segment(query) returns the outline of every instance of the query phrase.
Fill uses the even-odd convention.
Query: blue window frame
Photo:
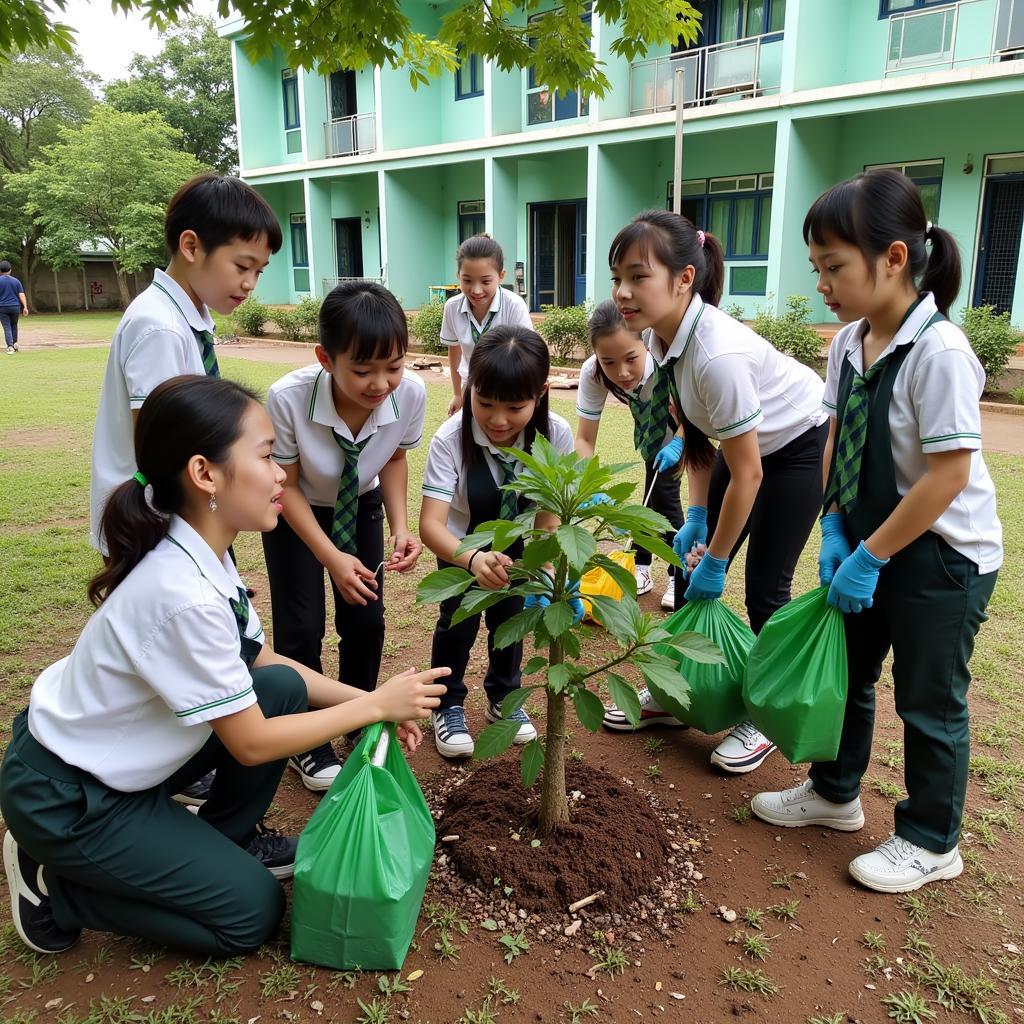
[[[467,56],[460,46],[458,52],[460,62],[455,74],[455,99],[460,100],[482,96],[484,92],[482,59],[479,54],[472,53]]]
[[[486,231],[485,222],[485,204],[483,200],[474,201],[459,201],[458,206],[458,232],[460,244],[468,238]]]
[[[560,120],[586,116],[589,114],[589,97],[583,99],[575,90],[557,95],[544,84],[538,82],[534,66],[530,65],[527,72],[527,124],[532,125],[548,123]],[[592,11],[588,8],[581,16],[581,21],[590,28],[592,21]],[[532,37],[528,41],[532,49],[535,45],[535,41]],[[541,15],[532,15],[530,21],[535,20]]]
[[[293,268],[309,268],[306,226],[306,217],[304,213],[290,215],[290,232],[292,263]]]
[[[786,0],[719,0],[716,42],[726,42],[738,39],[766,35],[771,35],[775,40],[782,37],[785,19]]]
[[[298,82],[297,73],[293,68],[282,69],[283,110],[284,114],[284,126],[286,131],[301,128],[301,119],[298,92]]]
[[[913,181],[921,196],[927,218],[934,222],[938,223],[944,163],[943,159],[927,160],[869,165],[865,165],[864,170],[881,169],[891,169],[898,170]]]
[[[879,18],[887,18],[894,15],[936,7],[951,6],[956,0],[880,0]]]
[[[773,173],[762,173],[719,178],[683,181],[681,212],[697,226],[717,236],[722,242],[727,260],[765,260],[768,255],[772,198]],[[667,207],[672,209],[672,182],[668,182]]]

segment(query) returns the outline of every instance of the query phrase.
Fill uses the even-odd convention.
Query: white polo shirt
[[[150,392],[165,380],[184,374],[204,375],[205,371],[195,331],[214,331],[214,323],[206,307],[200,312],[181,287],[161,269],[154,271],[154,283],[135,298],[128,306],[113,337],[100,396],[93,441],[90,495],[90,544],[102,553],[107,551],[99,535],[101,517],[109,492],[136,473],[132,412],[139,409]]]
[[[469,299],[461,293],[450,298],[445,303],[440,337],[441,341],[451,346],[461,345],[462,355],[459,372],[464,384],[468,376],[468,366],[475,344],[473,333],[474,325],[481,336],[486,330],[500,325],[518,326],[531,330],[535,329],[525,302],[519,295],[512,291],[499,286],[491,303],[484,323],[478,322],[472,314]]]
[[[470,519],[467,488],[467,479],[461,439],[462,415],[461,410],[440,426],[430,442],[422,487],[422,496],[449,502],[448,529],[460,539],[466,535]],[[574,438],[569,424],[557,414],[549,413],[549,426],[548,439],[559,454],[570,454],[574,452]],[[484,450],[485,460],[496,484],[501,482],[501,473],[493,457],[502,451],[492,445],[474,420],[472,433],[478,445]],[[525,436],[522,432],[510,446],[522,448]],[[517,462],[517,475],[523,466]]]
[[[299,486],[310,505],[334,507],[345,456],[333,436],[335,432],[343,438],[357,443],[369,438],[359,457],[359,495],[378,485],[378,474],[398,449],[414,449],[421,442],[426,408],[426,386],[416,374],[406,370],[397,388],[370,415],[356,437],[338,414],[334,403],[331,375],[316,363],[290,372],[273,384],[268,393],[266,406],[276,431],[272,458],[282,465],[299,464]]]
[[[241,659],[238,625],[228,600],[238,600],[241,581],[228,555],[220,561],[205,541],[183,520],[173,515],[167,536],[147,555],[89,619],[71,654],[44,670],[31,688],[27,726],[37,741],[66,762],[92,774],[113,789],[125,792],[139,791],[161,784],[201,748],[212,733],[210,721],[243,710],[256,702],[249,671]],[[252,604],[245,635],[262,644],[264,631]]]
[[[902,497],[927,472],[927,454],[966,449],[972,451],[969,482],[929,529],[977,565],[982,575],[1000,568],[1003,559],[1002,528],[997,514],[995,487],[982,456],[980,401],[986,376],[961,329],[946,320],[927,325],[937,310],[932,293],[926,293],[909,315],[879,359],[905,344],[914,344],[896,375],[888,414],[897,490]],[[857,373],[863,373],[863,337],[869,325],[862,319],[840,329],[830,346],[823,409],[834,418],[837,414],[838,386],[844,360],[848,359]]]
[[[711,439],[726,440],[756,429],[761,456],[769,455],[826,419],[820,406],[825,385],[814,371],[774,348],[767,340],[694,294],[675,336],[666,352],[652,329],[645,331],[645,339],[657,365],[679,356],[673,370],[683,412],[696,427]]]
[[[597,357],[595,353],[585,360],[580,371],[576,410],[579,418],[595,421],[600,420],[608,397],[609,391],[599,374]],[[648,351],[641,380],[634,393],[642,394],[644,389],[654,372],[655,365],[652,357]]]

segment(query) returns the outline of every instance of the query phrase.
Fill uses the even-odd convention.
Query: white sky
[[[69,25],[77,31],[76,44],[86,66],[105,81],[123,77],[131,60],[136,53],[155,55],[162,47],[160,34],[146,23],[142,12],[135,11],[128,15],[113,12],[108,0],[68,0],[67,9],[53,19]],[[215,0],[192,0],[192,13],[215,16]]]

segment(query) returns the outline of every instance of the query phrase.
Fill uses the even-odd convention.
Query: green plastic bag
[[[687,631],[694,631],[705,635],[721,649],[726,660],[724,664],[700,664],[680,655],[678,651],[670,647],[655,647],[657,651],[676,661],[689,685],[690,707],[686,708],[674,697],[655,684],[648,684],[654,697],[662,707],[681,721],[706,733],[715,733],[732,727],[747,717],[742,695],[742,681],[748,653],[755,639],[748,625],[719,599],[690,601],[666,621],[662,627],[674,635]]]
[[[294,872],[290,952],[293,959],[340,969],[399,970],[411,944],[434,853],[435,833],[433,821],[421,790],[399,747],[394,725],[377,723],[365,729],[363,736],[309,820],[299,839]]]
[[[843,727],[848,686],[846,643],[842,613],[827,603],[828,587],[820,587],[782,606],[766,623],[750,651],[742,693],[751,719],[760,731],[770,738],[791,763],[834,760],[837,755]]]

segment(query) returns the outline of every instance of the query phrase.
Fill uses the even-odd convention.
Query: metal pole
[[[52,270],[53,276],[56,300],[58,314],[62,312],[59,281],[56,269]]]
[[[673,189],[673,213],[681,214],[682,162],[683,156],[684,70],[681,66],[676,68],[674,78],[675,122],[674,168]]]

